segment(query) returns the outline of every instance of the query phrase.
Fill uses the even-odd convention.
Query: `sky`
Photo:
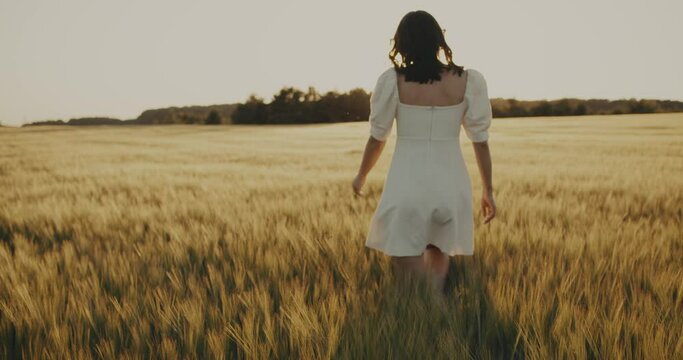
[[[590,98],[647,98],[683,100],[683,20],[683,1],[677,0],[591,0],[411,1],[389,0],[357,1],[294,0],[286,1],[194,0],[0,0],[0,122],[10,126],[34,121],[92,116],[103,116],[130,119],[151,108],[244,102],[251,93],[268,100],[285,85],[304,90],[313,85],[321,93],[333,90],[343,92],[359,87],[371,91],[380,73],[391,66],[388,56],[390,41],[402,16],[411,10],[424,10],[432,14],[444,30],[456,64],[479,70],[487,80],[490,97],[527,99]]]

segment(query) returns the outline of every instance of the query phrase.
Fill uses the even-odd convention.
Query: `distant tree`
[[[553,114],[553,106],[550,102],[546,101],[541,101],[539,104],[531,109],[531,115],[536,116],[552,116]]]
[[[47,120],[43,121],[40,121],[31,123],[23,124],[22,127],[33,126],[52,125],[66,125],[66,123],[62,120]]]
[[[567,99],[559,99],[553,106],[553,115],[556,116],[563,116],[572,115],[572,110]]]
[[[268,104],[265,104],[263,98],[259,97],[251,93],[246,102],[238,104],[238,105],[231,117],[234,124],[265,124],[269,122],[269,115],[270,109]]]
[[[205,124],[210,125],[218,125],[222,123],[222,119],[221,117],[216,110],[211,110],[208,115],[205,121]]]
[[[77,118],[71,119],[65,124],[74,126],[95,125],[119,125],[123,122],[121,120],[113,118],[99,117],[93,117],[91,118]]]
[[[318,121],[327,122],[333,122],[342,121],[345,111],[340,102],[339,99],[341,95],[335,91],[329,91],[325,93],[317,103],[318,111],[321,114]]]
[[[632,113],[649,113],[654,111],[654,107],[653,107],[649,104],[643,100],[638,101],[632,98],[629,102],[629,112]]]
[[[308,92],[305,96],[305,101],[308,102],[314,102],[319,101],[321,96],[320,95],[313,86],[309,86],[308,91]]]
[[[341,117],[336,120],[338,121],[358,121],[365,120],[368,118],[370,110],[369,105],[369,96],[362,88],[355,88],[344,94],[339,95],[337,101],[339,105],[343,110],[340,115]]]
[[[574,115],[586,115],[587,113],[587,109],[585,104],[581,103],[577,105],[577,106],[574,110]]]
[[[524,107],[518,100],[514,99],[510,99],[509,102],[509,116],[520,117],[524,117],[529,115],[527,111]]]
[[[506,117],[507,113],[505,109],[505,100],[500,99],[496,99],[491,101],[492,105],[492,109],[493,117],[497,118],[502,117]]]
[[[285,87],[280,90],[280,92],[274,95],[272,101],[269,103],[270,115],[268,119],[269,123],[278,124],[286,124],[303,123],[307,122],[306,113],[306,93],[293,87]]]
[[[183,112],[178,112],[180,113],[174,114],[174,118],[178,119],[179,123],[186,124],[201,124],[206,122],[206,118],[205,118],[200,115],[196,115]]]

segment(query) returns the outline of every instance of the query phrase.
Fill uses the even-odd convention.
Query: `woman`
[[[376,162],[392,129],[394,118],[397,124],[396,145],[381,197],[372,218],[365,246],[379,250],[392,257],[395,269],[412,271],[422,275],[430,274],[436,289],[443,293],[449,264],[449,256],[462,255],[473,255],[473,219],[471,182],[460,148],[459,136],[461,125],[473,145],[482,181],[481,209],[487,224],[495,217],[496,207],[493,196],[491,159],[488,144],[488,130],[492,116],[486,81],[481,73],[473,69],[466,69],[453,63],[451,50],[446,43],[442,29],[434,18],[426,11],[413,11],[404,16],[397,27],[389,57],[393,64],[379,76],[370,99],[370,132],[359,171],[352,183],[353,192],[360,196],[368,173]],[[439,61],[440,50],[444,52],[447,63]]]

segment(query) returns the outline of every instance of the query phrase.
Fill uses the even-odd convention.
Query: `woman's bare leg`
[[[426,272],[423,256],[419,255],[417,256],[392,256],[391,261],[395,270],[403,275],[413,275],[424,276]]]
[[[444,292],[445,282],[449,267],[449,256],[441,251],[439,248],[433,245],[429,244],[423,254],[426,267],[431,272],[433,284],[440,292]]]
[[[391,260],[395,270],[401,275],[401,280],[418,279],[427,281],[434,292],[440,308],[446,310],[446,298],[443,290],[445,282],[445,276],[448,270],[448,257],[446,256],[444,267],[444,261],[434,254],[425,252],[421,255],[416,256],[392,257]],[[425,259],[436,260],[428,265]],[[431,267],[436,266],[437,272]],[[433,248],[428,250],[434,252]],[[436,251],[441,252],[436,247]]]

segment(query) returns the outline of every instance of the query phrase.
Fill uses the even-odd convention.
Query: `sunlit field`
[[[481,225],[481,214],[476,213],[475,256],[451,258],[446,312],[430,299],[424,283],[397,283],[387,257],[363,246],[370,218],[378,202],[395,143],[395,129],[366,185],[366,197],[353,197],[350,183],[358,168],[368,133],[368,122],[297,126],[42,127],[0,130],[0,358],[166,358],[421,359],[514,358],[671,359],[683,357],[683,114],[661,114],[513,119],[494,119],[490,135],[497,217],[488,225]],[[461,143],[474,188],[474,208],[478,210],[481,185],[470,142],[462,133]]]

